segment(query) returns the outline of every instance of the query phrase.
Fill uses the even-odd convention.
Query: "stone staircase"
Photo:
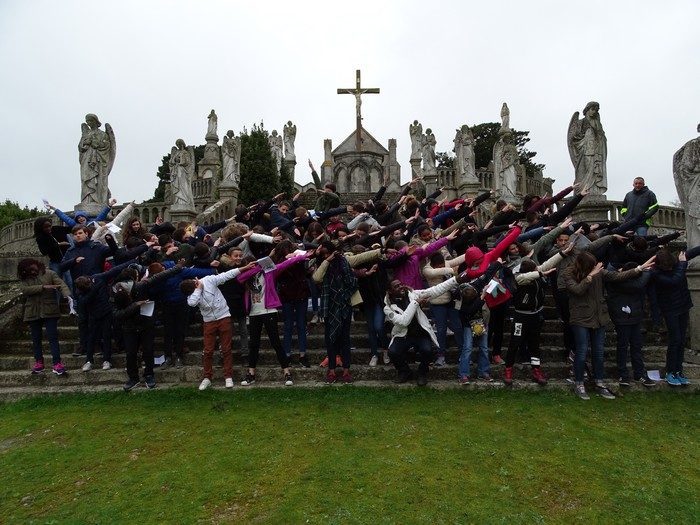
[[[0,339],[0,399],[14,399],[33,395],[78,392],[120,391],[126,379],[124,353],[112,355],[112,370],[102,371],[100,353],[95,357],[95,368],[88,373],[81,370],[84,358],[70,355],[78,348],[78,330],[74,318],[65,314],[59,323],[59,336],[63,361],[68,371],[65,375],[59,377],[51,373],[50,365],[43,374],[31,375],[30,370],[33,360],[28,332]],[[550,380],[548,388],[572,388],[566,380],[569,376],[569,366],[562,339],[562,327],[550,302],[545,311],[546,318],[541,336],[543,370]],[[398,387],[393,382],[395,371],[392,365],[368,366],[370,356],[365,324],[360,313],[356,313],[351,329],[352,353],[352,372],[357,384],[384,387]],[[201,379],[201,354],[203,342],[200,319],[193,319],[185,343],[188,350],[182,368],[155,369],[158,389],[178,386],[195,388]],[[325,370],[318,365],[326,355],[322,325],[309,325],[307,352],[312,368],[304,368],[299,365],[297,352],[292,355],[294,387],[319,387],[324,385]],[[450,336],[447,366],[431,368],[429,387],[471,389],[502,388],[503,367],[492,367],[493,384],[475,380],[469,386],[460,385],[457,380],[457,366],[459,352]],[[256,384],[253,388],[266,387],[283,387],[282,376],[275,354],[263,332]],[[665,358],[665,337],[647,330],[645,337],[644,359],[649,370],[663,370]],[[617,391],[615,359],[615,334],[610,330],[606,337],[606,376],[610,385]],[[246,388],[239,386],[247,367],[247,359],[242,355],[239,335],[233,340],[234,380],[237,389]],[[529,365],[516,364],[514,388],[540,388],[529,380]],[[681,389],[688,392],[697,389],[700,378],[700,365],[688,361],[684,370],[694,384]],[[156,329],[155,356],[161,356],[163,351],[162,326]],[[215,366],[213,383],[216,388],[223,388],[222,367]],[[507,321],[504,339],[504,353],[509,339]],[[50,364],[50,353],[45,348],[45,361]],[[655,389],[671,388],[662,382]],[[416,384],[399,385],[409,389]],[[215,356],[215,365],[219,363],[218,352]],[[634,385],[630,390],[644,388]],[[686,361],[695,358],[691,353]],[[133,391],[147,391],[144,387]]]

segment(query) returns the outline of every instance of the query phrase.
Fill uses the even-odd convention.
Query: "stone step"
[[[27,338],[11,338],[0,341],[0,355],[21,352],[31,352],[32,342]],[[543,331],[540,335],[540,343],[542,347],[554,347],[563,345],[563,336],[560,330],[553,329],[548,331]],[[325,338],[322,326],[310,330],[307,336],[307,349],[325,348]],[[59,337],[62,354],[72,353],[79,346],[78,333],[76,331]],[[356,348],[369,347],[367,332],[364,326],[355,326],[351,332],[351,345]],[[191,351],[201,352],[203,344],[202,333],[191,330],[186,338],[185,345]],[[663,346],[667,343],[665,336],[654,333],[648,333],[644,335],[644,347],[655,346]],[[606,333],[605,346],[613,349],[616,344],[616,334],[609,329]],[[154,342],[156,351],[163,350],[163,336],[157,335]],[[241,348],[240,335],[233,335],[233,350]],[[503,338],[503,353],[507,349],[510,339],[510,333],[506,331]],[[262,333],[261,348],[270,348],[269,341],[265,332]],[[448,336],[448,347],[455,347],[454,337]],[[298,348],[296,334],[292,339],[292,344],[294,349]],[[47,344],[44,340],[45,353],[47,350]],[[280,330],[280,340],[284,335]]]
[[[318,388],[354,388],[359,387],[376,388],[379,396],[388,389],[409,389],[424,388],[433,391],[458,389],[467,392],[509,388],[515,390],[540,391],[544,388],[528,381],[514,381],[513,387],[507,387],[501,382],[474,382],[468,385],[462,385],[454,380],[431,380],[426,387],[417,387],[414,382],[397,385],[391,382],[370,380],[357,380],[351,386],[340,383],[328,385],[321,381],[297,381],[293,387],[285,387],[279,383],[257,383],[251,387],[242,387],[237,385],[232,389],[225,389],[222,383],[218,382],[213,383],[210,389],[218,391],[238,392],[262,388],[303,388],[307,389]],[[7,402],[37,396],[51,396],[71,394],[85,394],[111,392],[122,395],[148,395],[149,390],[142,385],[126,393],[122,392],[121,385],[114,384],[86,385],[65,385],[16,386],[0,389],[0,402]],[[651,388],[635,385],[624,389],[622,396],[628,392],[646,392],[651,393],[666,390],[671,390],[680,394],[697,392],[700,388],[700,382],[684,387],[669,387],[664,381]],[[173,389],[196,389],[199,382],[190,384],[174,383],[159,383],[156,390]],[[572,387],[571,383],[565,381],[551,380],[544,389],[551,390],[570,391]],[[614,392],[619,395],[621,390],[614,383],[609,384]],[[591,389],[591,396],[595,397]]]
[[[87,387],[110,384],[117,385],[122,383],[127,379],[124,369],[114,368],[106,371],[100,369],[87,372],[79,370],[70,370],[62,376],[57,376],[49,370],[41,374],[32,374],[25,370],[0,371],[0,388],[12,387],[33,386],[38,388],[46,386],[81,385]],[[198,383],[202,377],[201,366],[185,366],[180,369],[170,368],[163,370],[156,369],[155,373],[157,382],[170,384],[177,383]],[[364,365],[353,365],[351,369],[354,377],[359,380],[385,381],[389,385],[397,375],[393,365],[372,367]],[[311,368],[293,367],[293,376],[295,381],[304,382],[323,382],[326,370],[316,366]],[[257,380],[262,383],[272,383],[281,384],[283,379],[282,372],[278,366],[259,366],[256,371]],[[565,380],[569,375],[569,364],[564,362],[543,363],[542,368],[548,378]],[[430,378],[434,380],[457,380],[458,370],[457,365],[447,365],[442,367],[430,369]],[[700,377],[700,365],[688,364],[684,368],[685,375],[696,382]],[[529,367],[517,365],[514,372],[515,380],[529,382]],[[234,368],[233,381],[238,383],[243,379],[246,369],[238,364]],[[611,363],[606,363],[605,376],[611,382],[616,376],[616,367]],[[495,380],[501,380],[504,367],[492,367],[491,373]],[[217,367],[214,371],[214,381],[223,382],[223,370]],[[649,370],[661,369],[664,363],[647,363]]]
[[[35,361],[31,355],[31,350],[28,346],[24,352],[16,351],[11,354],[0,354],[0,370],[29,370]],[[567,352],[560,347],[541,347],[541,358],[543,362],[550,362],[563,361],[567,356]],[[666,347],[644,347],[643,354],[645,361],[664,362],[666,354]],[[258,363],[262,365],[275,365],[277,361],[276,354],[267,344],[261,350]],[[372,356],[368,347],[358,347],[352,351],[352,358],[354,363],[367,364]],[[68,369],[80,369],[85,361],[84,357],[73,356],[69,353],[64,353],[61,360]],[[311,364],[316,365],[326,357],[325,347],[307,349],[307,355]],[[195,351],[191,349],[184,357],[184,365],[193,366],[200,366],[202,358],[201,351]],[[112,355],[111,363],[116,368],[122,368],[126,366],[126,359],[124,353]],[[460,352],[454,347],[450,347],[446,355],[447,363],[458,363]],[[235,366],[247,363],[247,355],[234,348],[233,357]],[[615,349],[607,348],[605,354],[606,361],[615,362],[616,354]],[[101,367],[102,357],[98,352],[95,356],[95,367]],[[296,364],[298,357],[296,351],[292,356],[292,362]],[[215,352],[215,363],[219,363],[219,352]],[[46,364],[50,363],[50,355],[45,354]],[[162,355],[160,348],[156,353],[156,357]],[[476,358],[473,352],[472,359]]]

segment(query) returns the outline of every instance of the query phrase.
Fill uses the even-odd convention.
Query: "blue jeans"
[[[438,355],[445,355],[447,348],[447,331],[448,325],[453,332],[457,346],[460,350],[464,345],[464,340],[463,330],[458,310],[455,309],[453,303],[449,303],[442,305],[430,305],[430,309],[431,315],[435,322],[437,339],[439,348]]]
[[[666,373],[682,373],[682,367],[684,359],[684,351],[685,343],[689,321],[689,312],[676,315],[664,315],[665,320],[668,333],[668,342],[666,362]]]
[[[309,287],[311,295],[311,302],[312,310],[314,314],[318,313],[319,308],[319,304],[320,292],[318,286],[312,278],[308,278]]]
[[[480,377],[490,373],[490,368],[488,350],[488,338],[486,330],[481,336],[474,337],[470,325],[463,326],[463,344],[459,362],[459,373],[461,377],[470,376],[470,362],[473,345],[476,344],[479,353],[478,357],[477,372]]]
[[[373,356],[378,355],[378,350],[379,346],[386,349],[388,344],[384,327],[385,317],[382,305],[378,303],[365,303],[364,310],[368,331],[368,336],[370,349]]]
[[[572,324],[571,327],[574,337],[575,347],[574,370],[575,381],[579,383],[584,382],[584,372],[585,364],[589,343],[590,343],[592,353],[593,371],[594,378],[596,382],[602,381],[604,376],[604,353],[605,327],[593,328],[589,328]]]
[[[294,328],[296,324],[299,351],[302,355],[306,353],[307,336],[306,335],[306,313],[308,305],[308,299],[301,299],[301,300],[285,302],[282,303],[282,311],[284,322],[284,327],[283,348],[286,355],[290,357],[292,349],[292,337]]]
[[[73,288],[73,283],[71,275],[69,271],[61,273],[59,267],[60,263],[49,262],[49,268],[53,271],[63,280],[70,290],[74,289]]]
[[[422,375],[427,375],[429,368],[429,364],[432,359],[432,340],[427,334],[423,337],[394,337],[389,348],[389,353],[391,360],[398,372],[406,372],[410,370],[406,357],[408,351],[412,346],[415,350],[419,362],[419,373]]]
[[[627,354],[629,348],[633,371],[634,379],[636,380],[646,375],[645,368],[642,356],[642,350],[643,340],[641,328],[641,323],[629,325],[615,325],[617,337],[617,358],[618,374],[621,379],[629,380],[629,375],[627,367]]]
[[[43,360],[42,341],[42,327],[46,327],[46,334],[52,356],[52,360],[54,365],[61,362],[57,328],[58,318],[43,318],[29,322],[33,351],[35,360]]]

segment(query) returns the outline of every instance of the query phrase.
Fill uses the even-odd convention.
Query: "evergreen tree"
[[[37,217],[43,214],[37,207],[29,209],[28,206],[21,207],[17,202],[13,202],[8,199],[6,199],[4,203],[0,204],[0,229],[11,224],[13,222]]]
[[[487,167],[492,160],[493,152],[493,148],[498,139],[498,135],[501,125],[500,123],[483,123],[471,127],[475,142],[474,147],[476,169]],[[516,147],[519,154],[521,164],[525,167],[526,175],[532,177],[536,171],[544,169],[545,165],[532,162],[537,153],[529,151],[525,146],[530,140],[529,136],[529,131],[522,131],[512,130],[513,142]]]
[[[260,199],[270,199],[279,192],[280,183],[275,164],[268,142],[268,134],[261,122],[260,126],[254,125],[249,133],[246,129],[241,135],[240,184],[239,202],[250,205]]]
[[[290,198],[295,194],[294,181],[290,171],[283,161],[282,161],[280,172],[280,181],[279,191],[286,193],[287,197]]]

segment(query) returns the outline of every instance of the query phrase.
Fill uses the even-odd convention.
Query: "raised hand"
[[[650,269],[655,265],[655,261],[656,255],[654,255],[640,266],[641,270],[644,271]],[[679,260],[685,260],[685,252],[681,252],[679,255]],[[680,259],[682,255],[683,259]]]

